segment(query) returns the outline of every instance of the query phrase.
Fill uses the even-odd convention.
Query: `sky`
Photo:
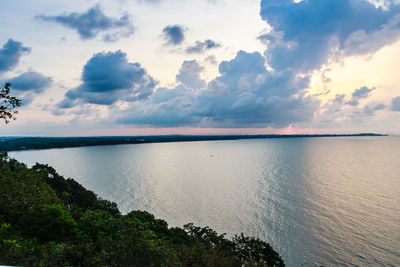
[[[400,134],[400,2],[395,0],[189,0],[1,0],[0,15],[3,22],[0,27],[0,83],[12,82],[11,93],[22,100],[17,120],[0,124],[0,135],[34,136],[59,136],[193,134],[287,134],[356,133],[367,132]]]

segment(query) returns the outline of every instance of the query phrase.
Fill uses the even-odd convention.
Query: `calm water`
[[[170,225],[179,226],[189,222],[202,226],[207,226],[230,235],[242,232],[258,237],[270,243],[282,256],[288,266],[342,265],[355,266],[377,265],[400,266],[400,137],[344,137],[340,138],[303,138],[173,143],[93,147],[14,152],[9,155],[30,165],[36,162],[51,164],[64,176],[73,178],[102,197],[116,202],[123,213],[137,209],[146,210],[167,221]]]

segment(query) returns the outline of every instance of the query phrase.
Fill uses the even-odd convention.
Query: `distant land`
[[[175,142],[202,141],[232,140],[247,139],[280,138],[300,138],[323,137],[341,137],[364,136],[388,136],[384,134],[366,133],[360,133],[358,134],[316,134],[306,135],[302,134],[294,135],[170,135],[148,136],[113,136],[91,137],[0,137],[0,151],[15,151],[41,149],[65,148],[89,146],[117,145],[124,144],[135,144],[152,143]]]

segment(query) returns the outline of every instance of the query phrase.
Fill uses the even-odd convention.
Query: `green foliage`
[[[91,191],[86,189],[76,181],[72,179],[66,179],[59,175],[54,168],[50,167],[50,166],[37,163],[37,164],[31,168],[42,174],[44,176],[45,182],[51,186],[63,203],[69,207],[74,207],[86,210],[87,209],[96,209],[105,210],[114,215],[119,214],[119,211],[116,204],[112,202],[98,198],[96,194]]]
[[[275,252],[271,246],[267,243],[253,237],[247,237],[242,234],[233,238],[234,252],[241,262],[249,262],[253,265],[281,266],[284,266],[283,262],[280,258],[279,254]]]
[[[72,179],[64,179],[50,166],[37,164],[31,170],[23,164],[9,158],[6,153],[0,151],[0,264],[32,266],[284,266],[282,259],[267,243],[257,239],[240,235],[230,240],[207,227],[203,228],[188,224],[181,228],[169,228],[167,223],[144,211],[133,211],[125,215],[121,215],[115,203],[101,199]]]
[[[45,241],[61,241],[73,238],[76,226],[76,222],[72,217],[69,211],[65,209],[62,205],[58,204],[46,204],[42,205],[38,205],[28,208],[27,216],[24,222],[24,232],[27,236],[40,238],[38,240]]]
[[[7,83],[4,85],[5,86],[0,88],[0,119],[4,119],[5,123],[7,124],[11,120],[15,120],[18,113],[18,112],[15,108],[20,106],[21,104],[21,100],[20,100],[15,97],[10,95],[10,91],[11,83]]]

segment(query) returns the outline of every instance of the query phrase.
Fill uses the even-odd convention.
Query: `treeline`
[[[169,228],[166,222],[155,218],[152,214],[142,211],[133,211],[125,215],[121,214],[115,203],[100,198],[72,179],[64,179],[50,166],[38,164],[31,168],[7,156],[6,152],[0,152],[0,265],[37,266],[284,266],[282,259],[268,244],[258,239],[241,235],[228,239],[207,227],[203,228],[188,224],[181,228],[175,227]]]
[[[129,144],[151,143],[174,142],[201,141],[235,140],[242,139],[282,138],[294,138],[317,137],[337,137],[360,136],[385,136],[380,134],[366,133],[361,133],[359,134],[337,135],[324,134],[326,135],[186,135],[138,136],[92,137],[6,137],[0,138],[0,151],[13,151],[37,149],[65,148],[74,147],[108,145]]]

